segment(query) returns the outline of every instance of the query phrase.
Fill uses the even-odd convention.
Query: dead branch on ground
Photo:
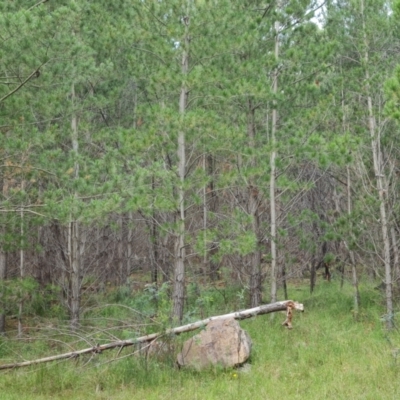
[[[232,318],[240,320],[274,312],[283,311],[287,311],[287,318],[283,325],[286,325],[289,329],[292,328],[291,322],[292,318],[292,309],[304,311],[303,304],[289,300],[285,300],[245,310],[212,317],[182,326],[168,329],[163,332],[154,333],[133,339],[121,340],[105,344],[98,344],[92,347],[52,356],[42,358],[29,361],[0,365],[0,370],[17,368],[64,359],[74,359],[84,354],[97,354],[110,349],[117,348],[121,349],[125,347],[143,343],[150,342],[161,336],[170,335],[178,335],[185,332],[189,332],[205,326],[212,320]]]

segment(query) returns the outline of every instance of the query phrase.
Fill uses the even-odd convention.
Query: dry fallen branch
[[[37,68],[22,82],[16,87],[7,94],[3,96],[0,100],[0,103],[4,101],[15,93],[21,88],[30,80],[34,77],[38,77],[40,73],[40,69],[48,62],[44,62],[46,63],[43,63]]]
[[[212,317],[179,327],[169,329],[163,332],[154,333],[133,339],[123,340],[105,344],[70,352],[29,361],[0,365],[0,370],[16,368],[43,363],[58,360],[76,358],[84,354],[98,354],[105,350],[116,348],[121,348],[147,342],[150,342],[163,335],[178,335],[182,333],[195,330],[204,326],[213,320],[220,319],[233,318],[239,320],[279,311],[287,311],[287,320],[282,324],[291,329],[292,310],[295,309],[300,311],[304,311],[304,306],[300,303],[294,302],[290,300],[287,300],[264,305],[250,309]]]

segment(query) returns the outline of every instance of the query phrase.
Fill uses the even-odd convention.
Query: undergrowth
[[[365,399],[400,399],[399,379],[400,375],[400,331],[386,332],[382,315],[384,309],[381,294],[370,285],[360,285],[362,308],[356,320],[354,315],[352,289],[348,284],[341,290],[337,284],[322,282],[311,296],[307,286],[289,286],[290,298],[304,303],[305,313],[294,313],[293,331],[282,327],[283,314],[266,315],[239,322],[249,333],[253,342],[251,361],[245,367],[234,370],[211,369],[201,372],[175,368],[173,357],[157,360],[138,355],[138,349],[131,347],[120,350],[116,349],[94,355],[7,371],[0,371],[0,398],[5,400],[18,399],[204,399]],[[19,341],[12,332],[6,337],[0,337],[0,364],[50,355],[120,339],[133,338],[145,333],[161,330],[168,325],[169,289],[166,285],[158,292],[149,287],[134,297],[128,290],[109,293],[107,300],[86,310],[81,330],[72,335],[67,327],[52,320],[43,320]],[[200,288],[193,285],[188,288],[188,312],[185,317],[189,321],[244,308],[244,294],[234,288]],[[193,334],[186,334],[175,339],[179,342]]]

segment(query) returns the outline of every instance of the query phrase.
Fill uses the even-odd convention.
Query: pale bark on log
[[[212,317],[182,326],[168,329],[163,332],[154,333],[133,339],[123,340],[96,346],[75,351],[23,362],[0,365],[0,370],[17,368],[27,366],[34,365],[57,360],[76,358],[84,354],[93,354],[100,353],[105,350],[116,348],[121,348],[143,343],[150,342],[161,336],[174,335],[178,335],[185,332],[189,332],[200,328],[207,325],[211,320],[232,318],[241,320],[261,315],[279,311],[285,311],[294,309],[300,311],[304,311],[303,304],[290,300],[286,300],[264,305],[249,309]]]

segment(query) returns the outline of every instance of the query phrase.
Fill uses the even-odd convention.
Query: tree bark
[[[250,277],[249,281],[250,293],[250,301],[251,307],[256,307],[261,303],[262,299],[261,263],[260,233],[259,222],[259,207],[260,203],[258,189],[255,183],[252,182],[252,178],[249,179],[248,191],[249,213],[251,215],[252,227],[253,233],[257,239],[257,247],[250,256]],[[255,112],[251,100],[249,100],[248,105],[248,128],[247,126],[250,147],[255,149],[256,145],[255,138],[255,127],[254,116]],[[251,165],[254,169],[256,165],[256,158],[252,156]]]
[[[388,231],[388,225],[386,209],[386,198],[385,200],[386,189],[384,186],[385,177],[382,165],[382,153],[380,149],[380,136],[376,129],[376,123],[373,108],[370,87],[369,58],[367,32],[366,29],[364,7],[364,0],[360,0],[360,6],[361,10],[364,45],[365,49],[364,54],[365,80],[365,84],[367,100],[368,116],[368,125],[371,141],[371,147],[373,159],[373,163],[379,203],[381,231],[382,231],[384,268],[385,274],[386,300],[386,307],[387,315],[386,324],[388,329],[392,329],[394,326],[393,301],[392,294],[392,282],[390,256],[390,243]]]
[[[186,170],[185,139],[184,117],[187,104],[187,99],[188,91],[186,85],[186,77],[188,73],[189,61],[189,1],[187,4],[187,15],[182,18],[185,28],[185,32],[183,42],[183,49],[181,65],[181,70],[183,79],[181,88],[179,106],[180,120],[180,129],[178,135],[178,172],[179,176],[178,197],[178,211],[176,215],[177,223],[177,230],[175,242],[175,262],[172,318],[180,322],[183,317],[185,288],[185,261],[186,257],[185,240],[185,191],[184,187]]]
[[[208,176],[209,180],[208,184],[204,188],[203,197],[204,195],[203,218],[204,240],[205,252],[203,257],[204,273],[209,275],[210,279],[214,281],[218,279],[218,272],[219,264],[212,257],[217,251],[217,246],[215,242],[209,244],[206,236],[208,225],[208,216],[210,212],[214,214],[217,210],[217,197],[216,192],[214,189],[214,179],[215,161],[213,155],[204,153],[204,173]]]
[[[118,269],[119,283],[121,287],[125,285],[126,285],[127,278],[126,273],[126,269],[124,266],[124,226],[122,214],[118,215],[118,235],[117,242],[118,264]]]
[[[127,282],[129,282],[129,278],[132,272],[132,267],[133,261],[132,263],[133,257],[133,230],[132,226],[133,222],[133,213],[130,211],[128,214],[129,221],[128,223],[128,227],[127,248],[127,261],[126,268],[127,268],[126,272],[127,276]]]
[[[20,243],[20,276],[21,282],[24,278],[25,274],[25,270],[24,266],[25,262],[24,239],[24,214],[23,207],[21,207],[20,216],[21,220],[20,221],[20,236],[21,234]],[[20,299],[19,303],[18,320],[18,337],[21,337],[23,333],[22,321],[23,305],[23,299]],[[24,182],[22,179],[21,186],[21,190],[24,190]]]
[[[316,255],[314,254],[313,253],[311,261],[310,274],[310,293],[313,293],[315,287],[316,281],[316,270],[317,264]]]
[[[356,263],[354,254],[353,250],[349,248],[345,240],[344,243],[349,252],[350,259],[352,272],[352,281],[354,292],[354,312],[357,317],[359,311],[360,305],[360,297],[358,285],[358,279],[357,274]],[[348,167],[347,168],[347,211],[349,216],[352,212],[351,193],[351,184],[350,171]]]
[[[208,269],[209,271],[208,254],[207,231],[207,225],[208,221],[207,219],[208,215],[207,200],[207,192],[208,186],[206,183],[203,188],[203,230],[204,240],[203,244],[204,248],[203,253],[203,265],[204,273],[206,276]],[[203,170],[205,177],[207,174],[207,154],[208,153],[204,152],[203,157]],[[210,275],[211,277],[211,272]]]
[[[159,247],[158,240],[157,217],[155,208],[153,206],[152,212],[151,229],[151,244],[150,242],[151,250],[151,255],[150,259],[151,265],[151,282],[157,286],[158,282],[158,264],[159,260],[158,249]],[[155,189],[155,180],[153,175],[152,180],[152,186],[153,192]]]
[[[0,334],[4,334],[6,327],[6,321],[5,306],[6,306],[4,298],[4,294],[2,291],[2,287],[4,287],[7,276],[7,253],[4,248],[4,244],[0,243]],[[7,176],[3,176],[2,190],[3,196],[6,196],[8,191],[8,181]],[[1,226],[1,233],[4,238],[5,228]]]
[[[78,329],[79,324],[80,314],[81,268],[79,224],[72,214],[68,229],[68,245],[70,276],[71,291],[70,308],[70,325],[72,330]],[[79,153],[78,132],[78,118],[73,109],[73,114],[71,122],[71,136],[73,157],[75,157],[74,164],[74,179],[78,179],[79,175],[79,164],[77,160],[77,157]],[[75,87],[72,83],[71,97],[73,107],[75,100]],[[77,195],[75,192],[75,198]]]
[[[270,209],[271,227],[270,231],[271,249],[271,302],[275,302],[277,298],[277,262],[276,229],[276,199],[275,195],[276,177],[276,135],[278,119],[278,113],[276,101],[274,101],[272,113],[271,145],[270,166]],[[275,60],[278,61],[279,57],[279,36],[280,24],[277,20],[274,25],[275,33]],[[278,91],[278,68],[276,68],[274,72],[273,93],[276,95]],[[279,1],[277,7],[280,7]]]
[[[393,272],[395,284],[399,285],[400,272],[399,269],[400,265],[399,264],[399,251],[396,230],[394,226],[392,226],[391,229],[391,237],[393,252]]]
[[[71,273],[71,283],[70,320],[71,329],[75,330],[79,327],[80,311],[80,299],[81,277],[80,265],[79,244],[79,226],[77,221],[74,221],[69,224],[69,261]]]
[[[359,312],[360,304],[360,296],[358,284],[358,279],[354,252],[349,246],[347,241],[343,239],[343,243],[349,254],[351,266],[352,278],[352,282],[354,293],[354,312],[356,318]],[[350,169],[348,165],[346,168],[347,180],[346,184],[347,196],[347,213],[350,218],[352,210],[351,187],[351,180]],[[342,124],[343,132],[345,133],[347,129],[346,124],[346,113],[344,101],[344,89],[342,86]],[[344,276],[344,271],[345,265],[343,262],[342,269],[342,280]],[[340,208],[337,202],[336,211],[340,214]]]
[[[7,254],[4,250],[2,246],[0,246],[0,289],[1,291],[1,286],[5,286],[5,280],[7,276]],[[4,334],[5,332],[6,325],[5,310],[5,302],[3,298],[4,294],[0,291],[0,334]]]

